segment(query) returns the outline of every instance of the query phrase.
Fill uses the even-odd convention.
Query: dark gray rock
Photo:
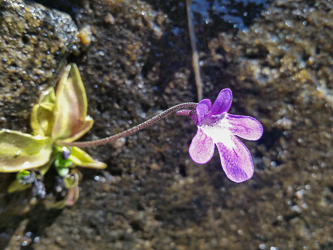
[[[48,9],[41,5],[31,2],[20,0],[2,0],[0,3],[0,87],[0,126],[20,130],[24,132],[27,130],[26,122],[30,117],[30,110],[37,99],[41,90],[50,85],[57,75],[58,71],[63,65],[66,58],[73,50],[73,46],[78,42],[77,35],[78,31],[76,25],[68,14],[54,10]]]

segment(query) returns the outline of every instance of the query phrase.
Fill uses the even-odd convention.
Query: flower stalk
[[[197,105],[197,103],[189,102],[188,103],[184,103],[176,105],[155,116],[148,120],[136,126],[125,131],[109,137],[97,140],[92,141],[78,142],[65,142],[61,141],[57,143],[60,146],[68,146],[87,147],[96,146],[105,144],[119,139],[130,135],[137,132],[142,129],[147,127],[160,120],[173,112],[186,108],[191,108],[195,109]]]

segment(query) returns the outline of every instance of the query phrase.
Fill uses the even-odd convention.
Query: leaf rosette
[[[80,76],[78,68],[74,63],[65,68],[58,84],[56,94],[52,86],[40,95],[39,102],[33,106],[31,117],[31,121],[32,135],[15,131],[4,129],[0,131],[0,172],[19,172],[17,176],[24,176],[22,172],[33,169],[41,170],[45,174],[55,159],[58,154],[65,150],[69,150],[70,154],[64,159],[56,164],[56,168],[59,174],[66,179],[69,172],[68,168],[72,168],[76,166],[99,169],[104,169],[106,164],[95,160],[89,155],[78,147],[63,147],[57,146],[63,142],[72,142],[80,138],[90,130],[93,125],[93,119],[87,115],[87,99],[85,89]],[[30,186],[22,184],[19,178],[9,187],[9,192],[24,190]]]

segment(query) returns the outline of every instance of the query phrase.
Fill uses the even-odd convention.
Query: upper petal
[[[251,155],[249,151],[243,143],[239,139],[234,136],[230,136],[233,143],[233,147],[228,147],[220,142],[216,144],[219,152],[222,167],[228,178],[232,181],[239,183],[247,180],[251,178],[254,172],[254,168]]]
[[[228,122],[231,126],[230,125],[230,130],[233,134],[238,136],[247,140],[256,140],[260,139],[263,133],[263,128],[260,122],[257,120],[253,118],[248,116],[244,116],[234,115],[228,114],[226,118]]]
[[[204,118],[208,111],[211,106],[211,101],[208,99],[204,99],[200,101],[196,107],[197,122],[196,125],[199,126],[201,122]],[[195,119],[191,117],[193,121]]]
[[[214,103],[209,111],[209,114],[214,115],[222,114],[223,113],[228,111],[231,105],[232,101],[232,93],[230,89],[226,88],[226,89],[221,90],[219,94]]]
[[[194,137],[189,148],[189,154],[193,161],[199,164],[203,164],[208,162],[212,157],[214,153],[214,146],[213,139],[209,137],[204,133],[203,132],[201,128],[198,128],[197,134]]]

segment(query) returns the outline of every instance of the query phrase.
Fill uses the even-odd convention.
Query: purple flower
[[[233,181],[239,183],[247,180],[251,178],[254,172],[254,168],[251,155],[247,148],[236,136],[252,141],[257,140],[262,136],[263,130],[262,126],[258,120],[248,116],[244,116],[234,115],[227,113],[232,103],[232,93],[230,89],[223,89],[219,94],[213,105],[209,99],[205,99],[199,102],[196,108],[195,112],[188,110],[177,111],[177,115],[185,115],[190,116],[198,128],[197,134],[194,137],[189,148],[189,154],[193,161],[199,164],[207,163],[212,157],[214,153],[214,144],[216,145],[220,156],[222,167],[228,178]]]

